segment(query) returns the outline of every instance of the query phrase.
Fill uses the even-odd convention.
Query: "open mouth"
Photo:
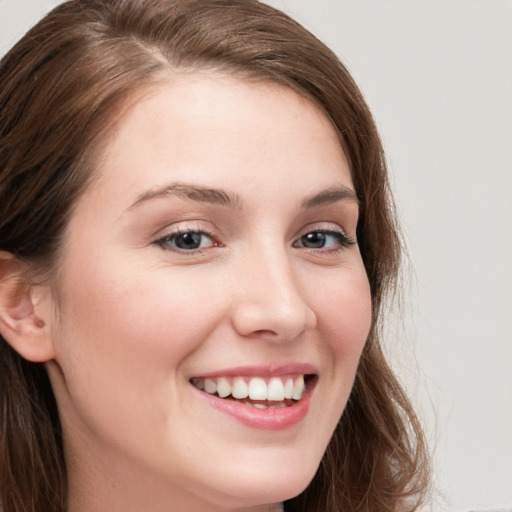
[[[203,378],[195,377],[190,380],[191,384],[200,390],[226,400],[236,401],[258,409],[274,409],[290,407],[301,400],[307,388],[316,376],[305,374],[292,374],[267,378],[261,377],[250,377],[240,376],[232,377],[224,376]]]

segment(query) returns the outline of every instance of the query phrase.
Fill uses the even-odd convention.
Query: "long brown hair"
[[[429,466],[422,430],[408,400],[384,358],[379,339],[383,300],[396,286],[401,250],[381,143],[367,105],[347,70],[334,54],[306,30],[284,14],[256,0],[71,0],[56,8],[29,32],[0,62],[0,249],[50,272],[56,268],[62,235],[75,201],[85,189],[95,165],[95,157],[112,121],[134,91],[163,79],[164,74],[178,68],[213,69],[251,79],[273,81],[291,88],[316,103],[336,127],[349,162],[361,209],[357,237],[370,284],[373,303],[373,325],[362,355],[352,394],[314,479],[302,494],[285,502],[285,510],[314,512],[415,510],[428,486]],[[66,472],[58,411],[44,365],[25,361],[0,337],[0,502],[5,512],[65,512],[66,500]]]

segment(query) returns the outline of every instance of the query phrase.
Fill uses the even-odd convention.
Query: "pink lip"
[[[240,401],[220,398],[216,395],[212,395],[191,386],[207,404],[219,411],[232,417],[249,427],[264,430],[284,430],[290,428],[299,423],[305,418],[308,412],[311,401],[312,395],[318,379],[314,378],[307,382],[305,392],[302,398],[290,406],[284,408],[264,409],[260,409],[244,404]],[[294,372],[286,371],[285,374]],[[248,373],[242,373],[244,376]]]
[[[214,378],[222,376],[229,377],[243,376],[252,377],[274,377],[292,374],[317,374],[318,370],[311,364],[297,363],[286,364],[273,366],[246,366],[232,367],[225,369],[218,370],[213,372],[197,375],[194,377],[209,378]]]

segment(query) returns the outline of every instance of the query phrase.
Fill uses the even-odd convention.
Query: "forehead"
[[[145,90],[130,99],[103,149],[101,159],[96,171],[99,186],[114,182],[118,192],[132,188],[147,187],[149,179],[157,187],[178,174],[187,176],[188,180],[200,180],[203,185],[218,186],[218,180],[228,179],[233,186],[242,186],[266,176],[265,186],[271,187],[273,175],[286,173],[291,181],[298,179],[311,181],[312,187],[322,174],[331,174],[333,179],[341,177],[351,184],[347,161],[336,131],[329,120],[315,104],[289,88],[275,83],[250,81],[231,76],[209,73],[184,73],[170,77],[168,81]]]

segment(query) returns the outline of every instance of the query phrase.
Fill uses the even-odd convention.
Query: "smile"
[[[237,374],[190,378],[190,382],[208,404],[219,411],[237,419],[247,426],[254,428],[268,430],[280,430],[289,428],[301,422],[306,416],[309,409],[312,394],[318,380],[318,374],[290,373],[265,377],[252,374],[254,376],[235,375]]]
[[[305,390],[305,375],[288,375],[269,378],[257,377],[245,377],[241,376],[233,377],[220,376],[216,378],[192,378],[191,383],[198,389],[225,399],[231,399],[242,400],[244,404],[261,409],[287,407],[302,398]]]

